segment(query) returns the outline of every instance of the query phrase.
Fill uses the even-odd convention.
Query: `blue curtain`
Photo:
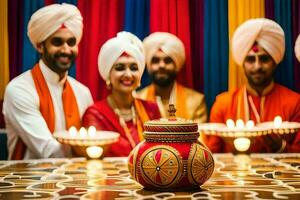
[[[288,87],[288,88],[295,89],[294,80],[294,73],[293,56],[293,52],[294,46],[292,38],[292,26],[291,15],[292,17],[291,1],[281,0],[274,0],[275,21],[279,23],[283,29],[285,33],[285,37],[286,47],[285,56],[283,60],[279,65],[277,68],[275,78],[276,82],[278,82]]]
[[[77,6],[77,0],[56,0],[56,3],[61,3],[59,4],[64,3],[72,4],[76,6]]]
[[[75,78],[76,76],[76,66],[75,61],[72,66],[68,72],[68,76],[69,75]],[[56,0],[56,3],[61,3],[59,4],[63,3],[67,3],[72,4],[76,6],[77,6],[77,0]],[[84,24],[84,20],[83,18],[83,22]]]
[[[228,29],[228,1],[211,0],[205,1],[204,10],[204,92],[206,100],[209,111],[215,99],[216,95],[228,89],[228,58],[229,54]]]
[[[142,41],[149,33],[149,29],[150,1],[148,0],[126,0],[125,3],[125,17],[124,30],[132,33],[139,37]],[[142,77],[141,86],[142,87],[146,86],[146,85],[150,84],[149,74],[148,76],[147,70],[145,70]]]
[[[23,72],[32,68],[34,66],[33,65],[37,63],[40,57],[38,53],[34,48],[31,43],[27,35],[27,26],[31,16],[35,11],[44,6],[45,6],[44,0],[34,0],[36,1],[29,0],[25,0],[24,3],[24,21],[23,42],[23,55],[22,72]],[[76,6],[77,4],[77,0],[56,0],[56,3],[68,3],[72,4]],[[74,63],[70,70],[68,74],[72,76],[73,77],[75,77],[76,71],[75,63]]]
[[[32,14],[38,9],[44,6],[44,0],[34,0],[36,1],[28,0],[24,0],[24,5],[23,10],[24,16],[23,21],[24,19],[23,41],[23,45],[22,54],[23,55],[22,60],[22,72],[32,68],[34,64],[36,64],[39,59],[39,55],[32,45],[27,35],[27,29],[28,23]]]

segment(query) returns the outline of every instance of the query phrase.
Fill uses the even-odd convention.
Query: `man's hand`
[[[273,153],[279,153],[283,151],[285,147],[286,143],[286,142],[280,135],[276,134],[267,134],[269,135],[262,136],[262,137],[264,141],[271,149]]]

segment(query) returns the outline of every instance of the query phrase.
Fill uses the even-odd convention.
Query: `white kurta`
[[[42,158],[61,157],[66,157],[71,156],[70,146],[62,145],[54,139],[40,111],[39,97],[32,77],[31,71],[29,70],[14,78],[7,86],[5,90],[3,109],[7,132],[7,138],[9,154],[8,159],[11,159],[18,138],[21,137],[27,148],[24,159]],[[42,73],[43,74],[50,92],[54,106],[55,118],[55,131],[61,131],[66,129],[62,98],[63,86],[67,78],[74,92],[79,109],[80,117],[83,115],[87,107],[90,106],[93,102],[91,94],[88,88],[68,75],[63,80],[59,81],[59,76],[45,65],[41,59],[39,62]]]

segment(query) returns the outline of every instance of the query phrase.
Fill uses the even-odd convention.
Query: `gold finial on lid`
[[[177,116],[175,114],[177,110],[176,109],[174,104],[169,104],[169,109],[168,110],[170,119],[171,118],[175,118]]]

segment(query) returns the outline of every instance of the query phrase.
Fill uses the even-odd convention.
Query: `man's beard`
[[[176,71],[171,71],[163,70],[164,72],[167,76],[163,77],[159,77],[159,75],[158,74],[162,72],[156,71],[149,74],[149,75],[153,83],[159,86],[164,87],[171,86],[169,85],[173,84],[176,79],[177,73]]]
[[[71,67],[74,61],[76,56],[74,53],[68,54],[63,53],[49,54],[49,53],[45,47],[45,49],[43,57],[45,61],[45,64],[51,69],[55,72],[60,73],[62,73],[68,71]],[[63,57],[68,57],[70,61],[67,63],[62,63],[57,60],[57,59],[62,56]]]
[[[272,81],[274,76],[275,70],[273,71],[271,76],[266,76],[261,79],[262,80],[257,80],[253,78],[252,77],[251,75],[246,73],[246,77],[247,77],[249,83],[252,87],[263,88],[267,87]],[[265,72],[260,72],[263,73]]]

